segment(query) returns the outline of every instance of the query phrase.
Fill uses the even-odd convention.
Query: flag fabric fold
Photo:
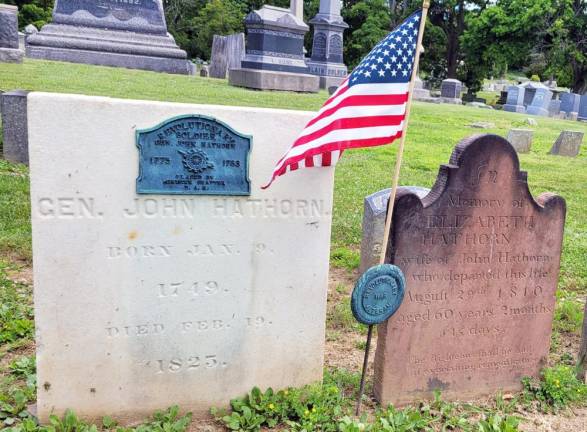
[[[407,107],[409,86],[413,71],[422,11],[418,11],[409,17],[377,44],[345,80],[307,125],[283,157],[277,162],[270,181],[263,189],[269,187],[277,177],[300,168],[305,168],[335,165],[345,149],[379,146],[391,143],[402,135]]]

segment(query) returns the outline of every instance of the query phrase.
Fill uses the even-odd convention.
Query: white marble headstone
[[[302,385],[322,378],[326,299],[333,182],[333,169],[305,169],[280,177],[267,192],[259,188],[269,177],[274,165],[313,114],[309,112],[151,102],[70,95],[30,93],[28,104],[38,376],[38,413],[44,422],[52,412],[59,414],[70,407],[86,419],[108,414],[128,421],[177,403],[182,409],[204,412],[248,391],[254,386],[279,388]],[[250,161],[251,197],[137,195],[138,154],[134,131],[151,127],[183,113],[213,116],[253,139]]]

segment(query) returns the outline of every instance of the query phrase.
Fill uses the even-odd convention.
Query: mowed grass
[[[528,171],[531,191],[535,196],[547,190],[561,195],[566,199],[568,211],[565,232],[561,274],[561,287],[585,293],[587,289],[587,157],[586,143],[577,159],[546,154],[562,130],[575,130],[587,133],[587,124],[535,117],[539,125],[533,128],[525,123],[525,115],[462,106],[415,103],[413,107],[402,171],[401,184],[431,187],[436,177],[439,165],[448,162],[453,147],[463,138],[478,133],[492,133],[505,136],[510,128],[526,128],[535,130],[532,152],[520,156],[522,169]],[[21,65],[0,64],[0,90],[23,89],[38,91],[77,93],[115,97],[180,102],[280,108],[317,111],[327,97],[326,91],[315,94],[299,94],[283,92],[258,92],[229,86],[226,81],[93,66],[29,60]],[[335,256],[342,256],[344,263],[354,266],[360,243],[364,196],[390,186],[397,145],[378,148],[346,152],[336,171],[332,247]],[[28,179],[24,168],[3,162],[0,166],[0,254],[30,259],[30,232],[28,190]],[[490,122],[496,126],[486,130],[473,129],[469,125],[477,121]]]

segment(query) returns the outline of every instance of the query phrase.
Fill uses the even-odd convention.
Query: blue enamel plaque
[[[189,115],[170,119],[153,128],[137,131],[137,146],[139,150],[139,175],[137,179],[137,193],[142,194],[226,195],[250,195],[250,182],[248,174],[248,165],[252,138],[235,131],[227,125],[213,118],[200,115]]]
[[[351,299],[351,307],[353,314],[358,321],[364,324],[370,325],[382,323],[395,313],[403,301],[405,289],[405,279],[403,274],[399,268],[390,264],[383,264],[371,268],[365,272],[357,282],[353,291]]]

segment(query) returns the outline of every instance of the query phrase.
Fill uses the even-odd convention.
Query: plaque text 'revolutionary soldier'
[[[248,175],[248,160],[251,147],[251,137],[239,133],[220,121],[209,117],[197,115],[191,115],[173,118],[154,128],[137,132],[137,145],[139,149],[139,176],[137,180],[137,193],[142,194],[235,195],[250,195],[250,183]]]

